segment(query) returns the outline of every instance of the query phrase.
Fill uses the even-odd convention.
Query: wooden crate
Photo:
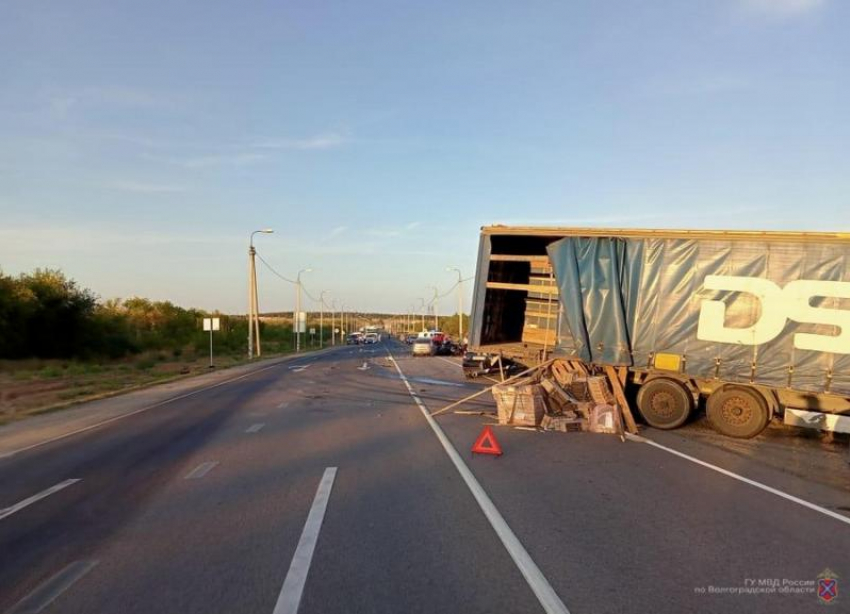
[[[521,386],[499,385],[493,387],[492,393],[497,405],[498,420],[500,424],[509,424],[533,426],[539,425],[546,411],[546,400],[544,392],[540,386],[535,384]]]
[[[522,338],[522,342],[525,343],[540,345],[546,345],[552,348],[555,344],[557,339],[556,332],[551,329],[544,329],[527,327],[523,329]]]

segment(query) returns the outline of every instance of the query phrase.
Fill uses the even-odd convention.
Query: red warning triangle
[[[495,455],[493,456],[498,456],[502,455],[502,450],[496,439],[494,434],[490,426],[485,426],[472,448],[472,453]]]

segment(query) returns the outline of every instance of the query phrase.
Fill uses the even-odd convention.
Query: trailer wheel
[[[759,434],[767,425],[769,421],[769,412],[767,402],[759,392],[750,388],[738,386],[726,386],[717,390],[710,395],[706,404],[706,413],[713,428],[724,435],[740,438],[752,438]]]
[[[687,419],[694,407],[693,397],[687,389],[677,381],[667,378],[657,378],[648,381],[641,386],[637,396],[637,405],[643,417],[648,424],[656,428],[668,430],[681,426]]]

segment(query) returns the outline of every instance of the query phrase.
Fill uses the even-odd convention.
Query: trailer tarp
[[[730,240],[596,237],[566,237],[547,246],[563,306],[556,352],[589,362],[650,368],[657,354],[675,354],[683,359],[682,371],[701,377],[785,387],[806,391],[850,395],[850,330],[843,331],[839,321],[850,323],[850,245]]]

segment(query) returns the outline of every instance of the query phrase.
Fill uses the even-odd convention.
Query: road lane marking
[[[259,423],[251,426],[246,429],[245,433],[256,433],[263,429],[265,425],[264,423]]]
[[[437,358],[454,366],[462,368],[462,364],[443,357],[438,356]]]
[[[850,525],[850,517],[837,513],[764,484],[740,475],[658,443],[644,437],[627,433],[626,437],[633,441],[646,444],[722,474],[807,508],[831,517],[844,523]]]
[[[0,520],[5,518],[36,502],[49,496],[71,485],[80,481],[80,479],[68,479],[53,486],[37,494],[27,498],[14,505],[4,509],[0,510]]]
[[[287,401],[280,403],[277,407],[278,409],[282,409],[287,407],[291,404],[290,403],[289,401]]]
[[[392,354],[387,352],[408,391],[479,505],[482,511],[547,614],[569,614],[569,610],[554,590],[551,585],[508,525],[483,488],[474,476],[420,398],[414,391]]]
[[[186,475],[184,479],[199,479],[204,477],[208,473],[215,467],[220,463],[217,461],[209,461],[201,464],[194,469]]]
[[[180,400],[196,395],[201,393],[254,375],[263,372],[281,365],[283,363],[279,362],[274,364],[200,389],[181,395],[164,400],[121,415],[112,417],[97,423],[21,448],[0,455],[0,459],[11,457],[23,452],[76,435],[137,414]]]
[[[368,362],[364,361],[360,367],[357,367],[358,370],[364,371],[369,369],[369,367]]]
[[[296,365],[288,367],[292,372],[296,373],[300,373],[312,366],[312,363],[308,363],[310,364],[306,364]]]
[[[464,383],[451,382],[424,377],[411,377],[410,380],[419,383],[436,385],[458,387],[464,387],[468,385]]]
[[[309,513],[289,569],[274,609],[273,614],[297,614],[315,548],[337,471],[337,467],[329,467],[325,470]]]
[[[41,612],[72,586],[86,575],[99,563],[98,559],[88,561],[77,561],[68,565],[52,577],[43,582],[14,606],[7,614],[36,614]]]

